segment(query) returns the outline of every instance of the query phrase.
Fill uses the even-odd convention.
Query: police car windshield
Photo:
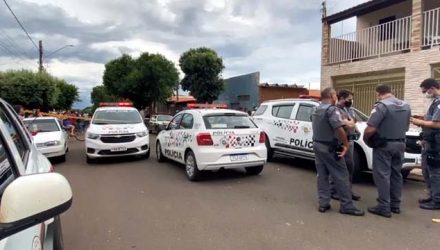
[[[60,131],[59,126],[58,126],[56,121],[55,120],[45,119],[43,120],[34,119],[30,120],[25,120],[24,123],[28,129],[29,131],[48,132],[53,132]]]
[[[247,115],[232,113],[226,113],[224,114],[217,114],[205,115],[203,118],[205,125],[207,129],[239,129],[256,128],[256,126]]]
[[[368,116],[363,113],[360,111],[356,109],[354,109],[355,115],[356,120],[359,122],[367,122],[368,120]]]
[[[92,123],[97,125],[114,124],[135,124],[142,123],[139,112],[136,110],[97,110],[94,117]]]

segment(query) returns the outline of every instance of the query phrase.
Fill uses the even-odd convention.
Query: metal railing
[[[392,53],[393,53],[410,49],[411,31],[411,16],[407,16],[393,21],[363,29],[356,32],[350,33],[334,38],[330,38],[330,52],[329,63],[335,63],[349,61]]]
[[[429,46],[440,45],[440,8],[436,8],[428,11],[423,12],[423,46]]]

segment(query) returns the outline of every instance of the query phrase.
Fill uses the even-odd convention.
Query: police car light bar
[[[131,102],[102,102],[98,104],[100,105],[98,106],[103,107],[133,107],[133,103]]]
[[[228,108],[227,104],[208,104],[192,103],[188,103],[187,106],[187,108],[194,109],[226,109]]]

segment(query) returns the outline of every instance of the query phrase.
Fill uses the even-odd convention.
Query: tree
[[[180,69],[185,73],[185,77],[182,79],[181,83],[183,90],[189,91],[199,102],[204,103],[206,102],[211,103],[217,99],[223,89],[223,80],[220,75],[224,67],[222,59],[217,54],[214,50],[208,48],[202,47],[203,48],[191,49],[182,54],[179,60]]]
[[[18,71],[0,72],[0,97],[12,104],[20,104],[27,108],[39,108],[43,110],[48,110],[54,107],[57,103],[60,92],[56,85],[56,81],[61,81],[45,72],[37,73],[26,70],[20,70]]]
[[[124,54],[124,55],[105,64],[105,69],[103,77],[103,83],[106,87],[110,94],[111,93],[128,99],[128,94],[129,90],[127,84],[127,80],[128,76],[133,70],[135,62],[131,56]]]
[[[60,92],[60,94],[58,97],[57,102],[55,106],[56,109],[70,110],[74,102],[79,101],[79,94],[78,89],[75,85],[69,84],[63,80],[57,80],[56,82],[56,86]]]
[[[113,102],[118,101],[118,98],[114,95],[110,94],[106,86],[102,85],[98,85],[93,88],[91,94],[91,101],[94,105],[94,109],[98,106],[100,102]]]
[[[153,102],[165,100],[172,95],[173,89],[178,82],[178,72],[174,64],[163,56],[159,54],[154,54],[144,53],[134,61],[129,55],[124,55],[106,64],[103,79],[103,83],[108,93],[118,97],[129,99],[138,108],[145,107]]]

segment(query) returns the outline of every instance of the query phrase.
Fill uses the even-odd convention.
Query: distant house
[[[322,18],[322,50],[321,89],[330,86],[339,89],[348,89],[354,92],[356,107],[365,112],[370,112],[376,100],[375,86],[379,83],[385,83],[391,85],[395,94],[409,102],[415,114],[421,114],[425,111],[427,103],[426,98],[422,98],[418,85],[426,78],[433,77],[440,80],[440,0],[371,0],[364,3]],[[356,31],[338,36],[332,35],[332,27],[340,22],[356,16]]]

